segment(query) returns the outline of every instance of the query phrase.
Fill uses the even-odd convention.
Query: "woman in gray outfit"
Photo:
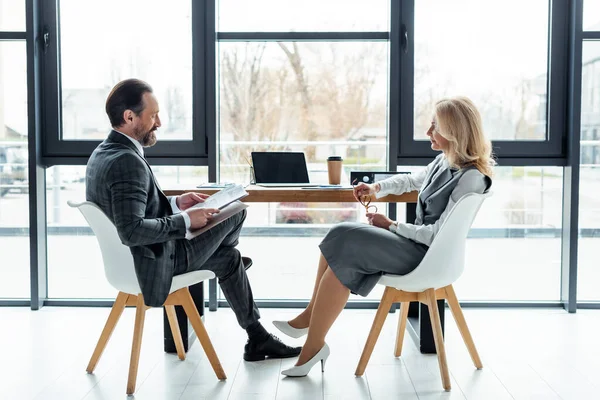
[[[346,303],[351,292],[367,297],[383,273],[403,275],[409,273],[419,265],[449,212],[460,198],[467,193],[484,193],[491,185],[492,167],[491,144],[483,132],[480,114],[472,102],[463,96],[439,101],[436,105],[431,125],[427,133],[431,141],[431,149],[442,152],[422,172],[412,175],[401,174],[371,185],[360,183],[354,189],[355,198],[360,199],[367,195],[379,197],[419,190],[416,219],[414,224],[393,221],[383,214],[367,213],[369,224],[353,223],[342,223],[332,228],[319,245],[321,252],[316,280],[311,300],[306,309],[291,321],[274,321],[274,325],[289,336],[300,337],[308,333],[308,337],[295,366],[281,373],[290,376],[305,376],[314,364],[322,360],[322,366],[329,354],[329,348],[325,342],[325,336]]]

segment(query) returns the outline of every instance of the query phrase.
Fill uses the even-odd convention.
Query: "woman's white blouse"
[[[463,174],[451,194],[448,204],[440,217],[434,224],[428,225],[415,225],[411,223],[404,223],[398,222],[395,233],[402,236],[424,244],[430,246],[435,236],[449,213],[460,198],[466,194],[471,193],[483,193],[487,187],[484,175],[475,169],[470,169]],[[377,199],[390,194],[400,194],[416,190],[422,191],[423,184],[428,174],[434,163],[432,162],[423,170],[415,174],[399,174],[379,182],[380,186],[380,190],[376,195]],[[445,167],[448,167],[447,161],[444,159]]]

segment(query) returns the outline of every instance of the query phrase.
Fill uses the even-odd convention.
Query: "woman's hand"
[[[384,215],[379,213],[367,213],[366,215],[368,219],[369,224],[378,227],[388,230],[391,225],[393,222],[391,219]]]
[[[204,200],[210,196],[205,194],[201,193],[188,192],[184,194],[177,197],[176,202],[177,205],[180,210],[184,211],[197,204],[206,201]]]
[[[363,182],[359,182],[353,189],[353,194],[357,201],[360,201],[361,197],[365,195],[375,194],[376,193],[380,190],[380,186],[378,183],[370,184],[370,185]]]

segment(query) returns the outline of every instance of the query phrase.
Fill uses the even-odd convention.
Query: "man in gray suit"
[[[168,294],[173,276],[196,270],[210,270],[216,274],[224,294],[236,316],[239,324],[249,334],[244,353],[245,361],[256,361],[271,358],[292,357],[298,355],[301,349],[289,347],[267,332],[259,321],[260,315],[254,300],[241,255],[235,247],[246,215],[244,210],[191,240],[185,240],[186,231],[204,227],[219,209],[190,208],[196,204],[205,200],[206,195],[193,193],[168,197],[161,190],[149,165],[144,157],[144,147],[151,147],[157,142],[156,130],[161,126],[158,103],[150,86],[145,82],[135,79],[128,79],[117,84],[110,93],[106,102],[106,110],[113,129],[105,140],[94,150],[87,164],[86,177],[86,198],[100,207],[115,225],[122,242],[131,249],[137,276],[146,305],[156,307],[162,306]]]

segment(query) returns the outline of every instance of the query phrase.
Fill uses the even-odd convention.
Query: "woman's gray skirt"
[[[429,247],[381,228],[361,223],[341,223],[331,228],[319,246],[329,266],[343,285],[350,289],[352,293],[367,296],[374,287],[383,273],[402,275],[409,273],[419,265]]]

